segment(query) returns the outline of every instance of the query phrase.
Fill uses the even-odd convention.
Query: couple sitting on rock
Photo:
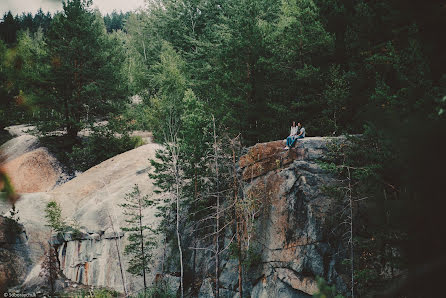
[[[287,150],[295,145],[297,139],[300,139],[305,137],[305,128],[303,127],[302,126],[300,122],[299,122],[297,126],[296,125],[295,121],[293,121],[290,132],[290,135],[287,137],[286,142],[286,147],[283,149]]]

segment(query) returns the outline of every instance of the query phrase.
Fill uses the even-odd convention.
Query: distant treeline
[[[44,33],[48,30],[53,17],[51,13],[47,12],[46,14],[40,9],[36,14],[26,13],[28,14],[23,13],[20,15],[13,16],[10,11],[4,14],[1,22],[0,23],[0,37],[5,43],[12,44],[16,42],[17,38],[17,32],[23,30],[29,30],[30,33],[35,33],[40,27]],[[114,30],[122,30],[124,27],[125,21],[131,13],[127,12],[126,13],[113,11],[111,14],[107,14],[103,17],[106,28],[108,32],[112,32]]]

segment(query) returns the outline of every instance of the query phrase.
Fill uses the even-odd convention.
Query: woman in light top
[[[301,125],[300,121],[296,127],[295,121],[294,120],[290,129],[290,135],[287,137],[286,142],[286,147],[283,149],[287,150],[292,147],[293,147],[297,139],[304,138],[305,136],[305,128],[301,126]]]

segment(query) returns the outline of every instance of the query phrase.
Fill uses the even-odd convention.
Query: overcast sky
[[[29,12],[36,13],[40,7],[45,13],[48,11],[52,13],[62,9],[62,0],[0,0],[0,19],[4,14],[4,13],[10,10],[13,14],[13,15],[25,13]],[[93,0],[92,8],[99,8],[102,14],[111,13],[113,10],[122,11],[124,12],[136,9],[144,5],[144,0]]]

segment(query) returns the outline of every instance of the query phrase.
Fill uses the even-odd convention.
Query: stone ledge
[[[271,171],[280,169],[296,160],[311,161],[315,161],[323,157],[327,144],[336,141],[342,141],[346,138],[341,136],[342,137],[309,137],[297,140],[297,141],[294,147],[288,150],[284,150],[285,144],[283,140],[269,142],[256,144],[250,148],[247,153],[240,158],[239,166],[242,170],[242,179],[246,181],[263,175]]]

